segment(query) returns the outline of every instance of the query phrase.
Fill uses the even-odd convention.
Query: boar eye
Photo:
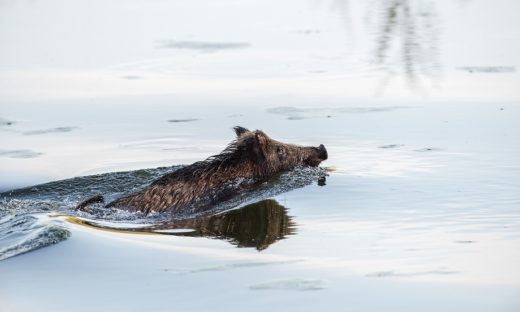
[[[282,147],[277,147],[277,154],[279,158],[286,158],[286,152],[284,148]]]

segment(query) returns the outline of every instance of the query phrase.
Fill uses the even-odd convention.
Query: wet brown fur
[[[177,170],[160,178],[141,191],[118,199],[106,205],[106,207],[115,207],[135,211],[139,211],[148,214],[152,212],[178,212],[186,210],[192,212],[204,211],[215,205],[253,188],[257,184],[278,173],[289,170],[301,165],[317,166],[322,161],[327,159],[327,152],[323,145],[316,147],[307,147],[279,142],[270,138],[260,130],[250,131],[241,127],[234,127],[237,137],[221,153]],[[89,204],[82,203],[78,206],[84,207]],[[93,202],[100,202],[98,198]]]

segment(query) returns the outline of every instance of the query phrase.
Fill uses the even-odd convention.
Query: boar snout
[[[326,149],[323,144],[320,144],[318,148],[319,157],[318,155],[318,157],[322,160],[327,160],[328,156],[327,150]]]
[[[326,149],[322,144],[318,147],[309,147],[310,154],[308,158],[307,158],[305,162],[306,164],[314,167],[319,165],[320,163],[328,158],[328,154]]]

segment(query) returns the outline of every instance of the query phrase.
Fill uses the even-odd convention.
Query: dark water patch
[[[186,118],[182,119],[171,119],[167,120],[167,122],[174,123],[179,123],[192,122],[200,120],[201,119],[195,118]]]
[[[478,242],[471,240],[458,240],[453,242],[456,242],[454,243],[461,244],[473,244]]]
[[[461,273],[457,271],[441,270],[431,270],[433,271],[413,272],[406,273],[406,272],[384,271],[376,272],[364,275],[367,277],[375,277],[379,278],[390,277],[412,277],[428,275],[450,275],[457,274]]]
[[[458,67],[457,69],[465,71],[469,73],[512,73],[516,72],[516,67],[514,66],[466,66],[464,67]]]
[[[252,290],[282,290],[305,291],[312,291],[321,290],[325,289],[326,282],[324,280],[316,279],[312,279],[294,278],[296,279],[291,279],[275,281],[268,282],[251,285],[249,288]]]
[[[27,149],[22,149],[18,150],[0,150],[0,157],[5,157],[23,159],[34,158],[42,155],[45,153],[42,153]]]
[[[431,152],[442,151],[444,150],[440,148],[430,147],[428,148],[424,148],[414,150],[417,152]]]
[[[158,41],[159,45],[159,48],[171,48],[180,49],[195,50],[207,52],[212,52],[222,50],[227,50],[240,49],[247,48],[251,46],[249,43],[241,42],[218,42],[196,41],[178,41],[170,40],[168,41]]]
[[[378,147],[378,148],[383,149],[395,149],[405,146],[404,144],[390,144],[386,145],[383,145]]]
[[[5,119],[0,117],[0,126],[10,126],[16,124],[14,123],[18,123],[16,121]]]
[[[300,120],[307,119],[310,117],[298,116],[290,116],[286,118],[289,120]]]
[[[38,135],[52,133],[67,133],[75,130],[79,128],[77,127],[54,127],[56,128],[52,128],[40,130],[36,130],[21,132],[25,135]]]
[[[7,216],[0,220],[0,260],[2,260],[24,253],[47,246],[55,244],[65,240],[70,236],[70,232],[57,221],[45,220],[41,220],[34,216],[24,214],[15,216]]]

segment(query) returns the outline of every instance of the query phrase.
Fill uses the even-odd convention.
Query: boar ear
[[[238,137],[247,132],[249,132],[249,130],[243,127],[239,126],[236,126],[233,128],[237,136]]]
[[[261,163],[265,161],[265,157],[262,146],[262,139],[255,130],[254,135],[253,135],[246,137],[242,142],[242,143],[244,147],[243,151],[245,151],[247,156],[246,157],[256,163]]]

